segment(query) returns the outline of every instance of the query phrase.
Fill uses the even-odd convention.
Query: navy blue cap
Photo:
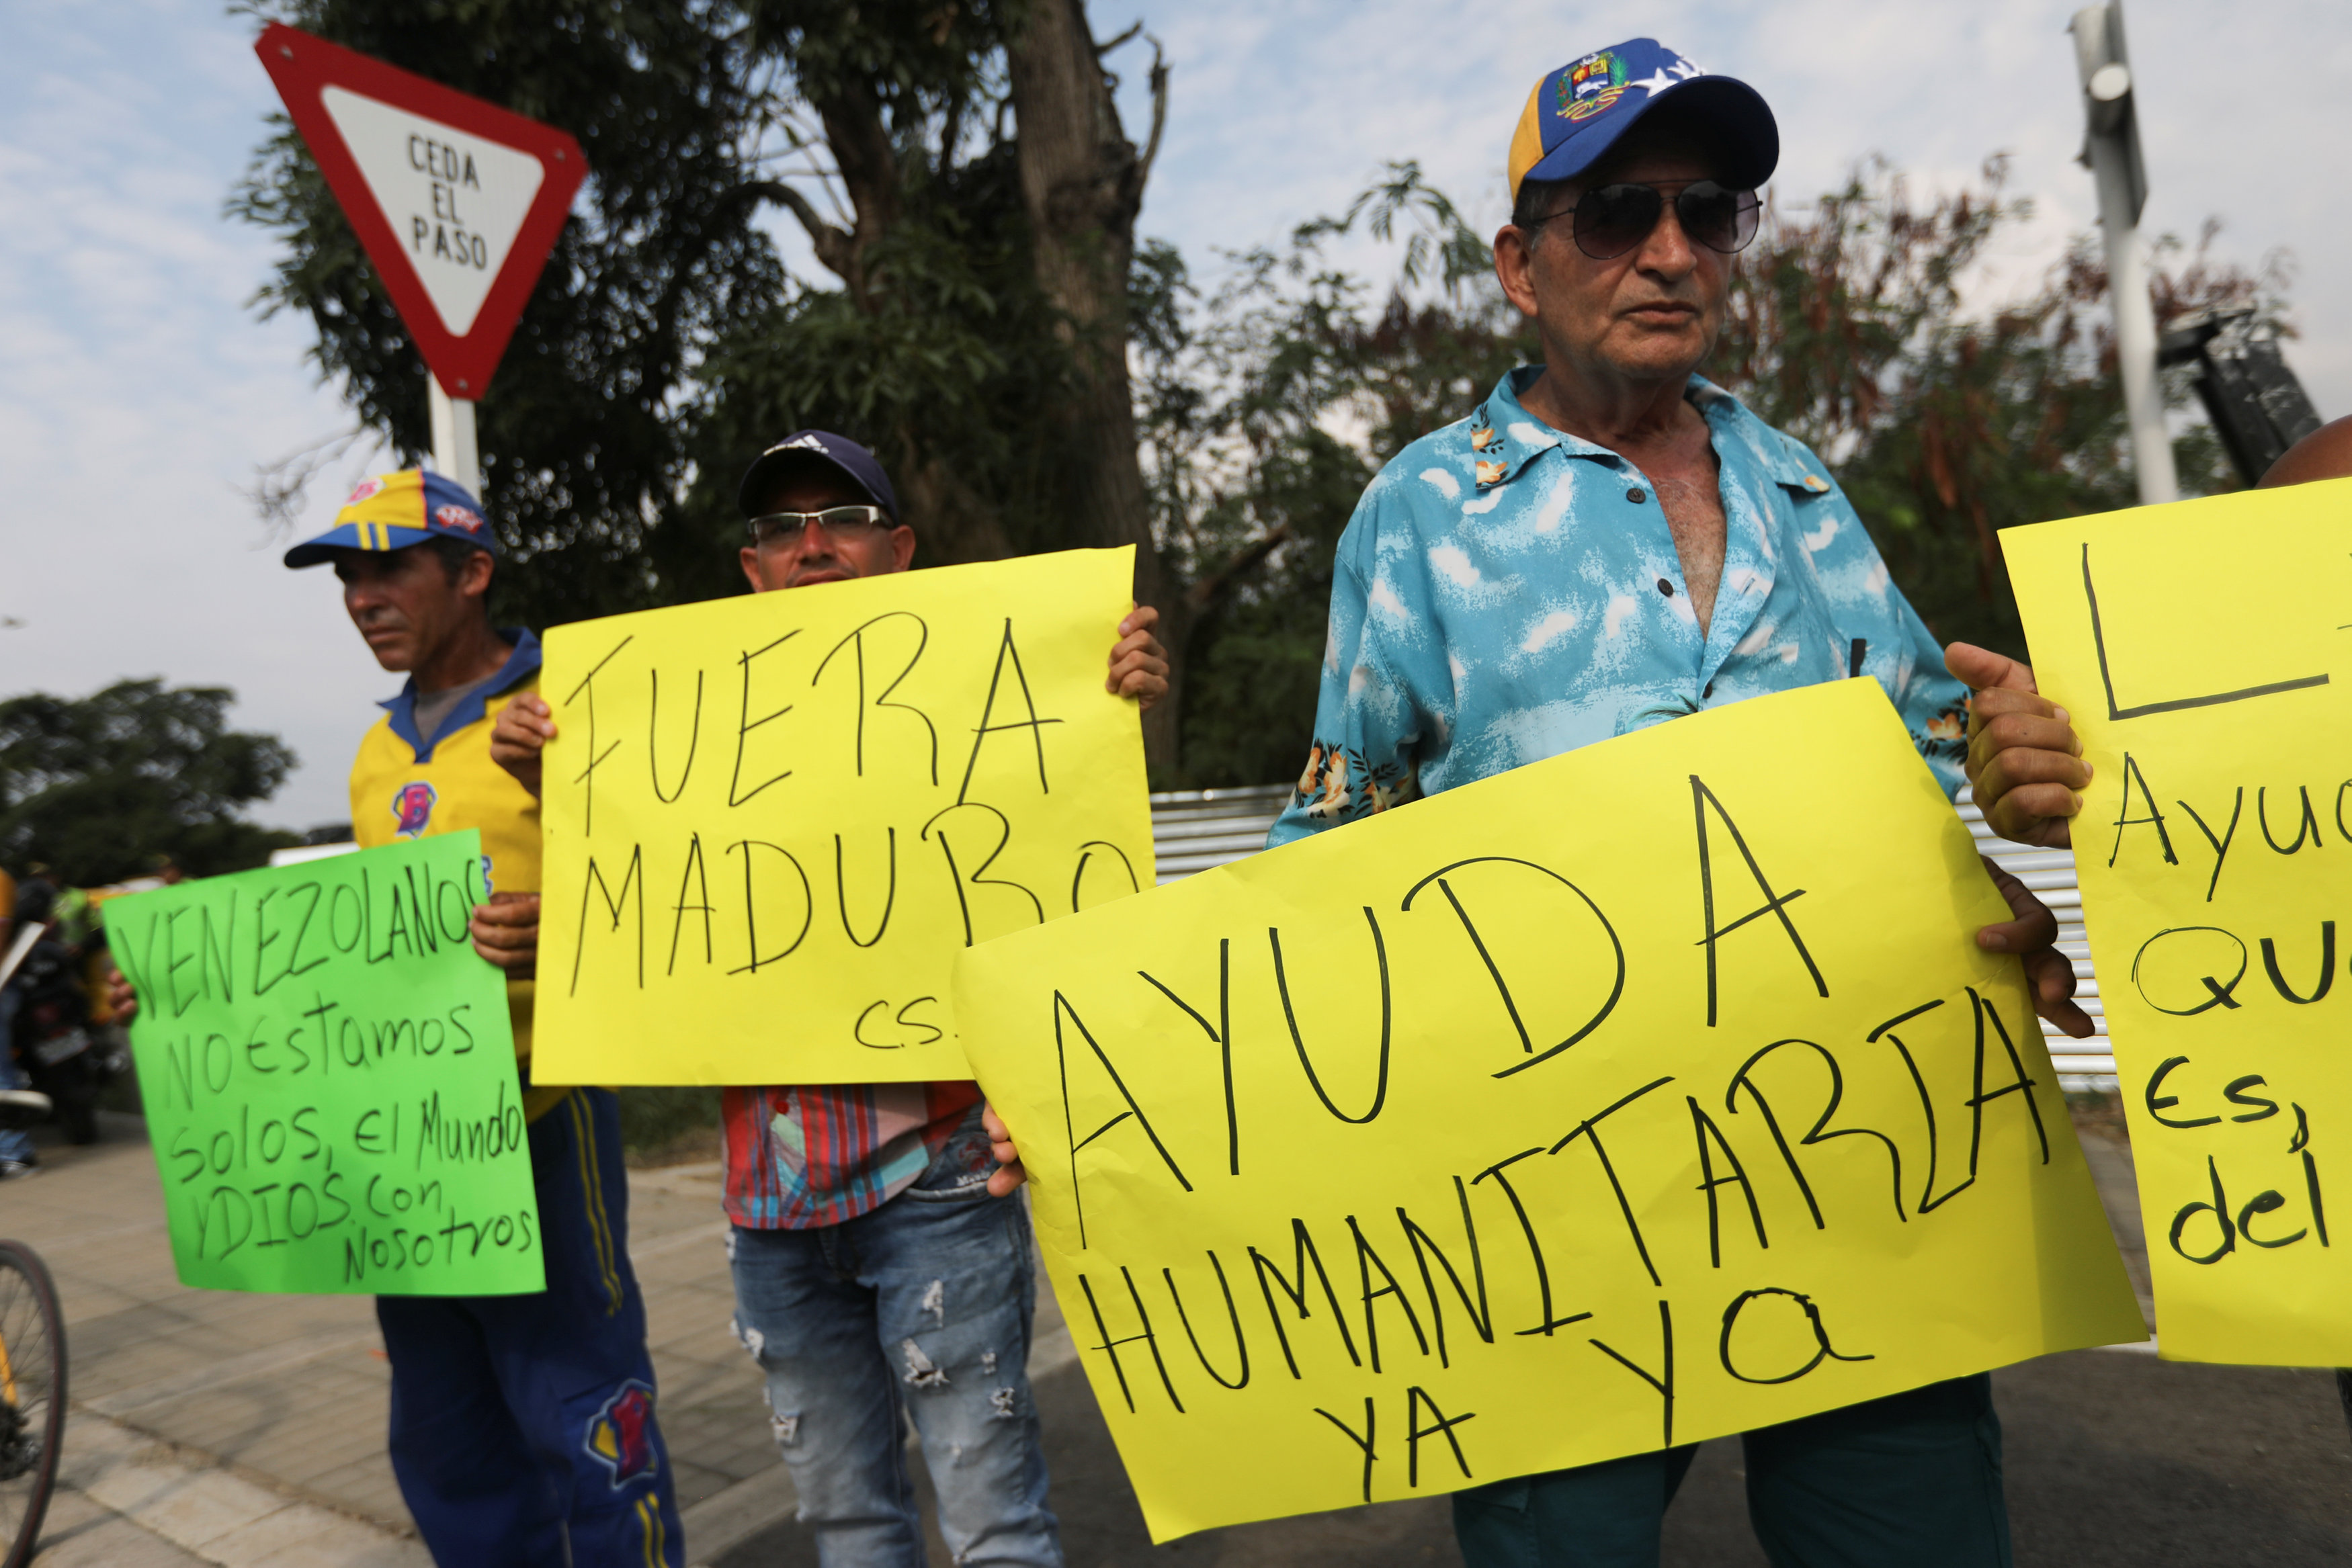
[[[797,432],[766,450],[748,469],[739,486],[738,504],[747,518],[757,516],[778,476],[794,464],[813,460],[830,464],[867,495],[896,525],[901,520],[893,487],[877,457],[864,445],[839,434],[813,429]]]
[[[1580,57],[1544,76],[1532,90],[1511,140],[1507,167],[1514,206],[1524,181],[1553,182],[1575,178],[1603,158],[1633,125],[1663,103],[1719,131],[1729,163],[1719,176],[1734,187],[1751,189],[1764,185],[1777,166],[1779,143],[1776,120],[1761,96],[1745,82],[1707,72],[1651,37],[1632,39]]]

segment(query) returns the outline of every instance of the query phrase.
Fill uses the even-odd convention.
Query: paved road
[[[56,1506],[39,1567],[425,1568],[383,1456],[386,1371],[365,1299],[248,1296],[181,1290],[172,1275],[152,1159],[135,1120],[118,1119],[97,1149],[51,1151],[49,1174],[0,1189],[0,1229],[29,1240],[51,1258],[68,1309],[76,1396],[67,1450],[67,1486]],[[2140,1353],[2087,1352],[2038,1361],[1997,1375],[2008,1435],[2010,1493],[2021,1564],[2212,1565],[2352,1563],[2352,1443],[2323,1374],[2169,1364]],[[663,1406],[695,1560],[730,1568],[803,1568],[815,1560],[769,1439],[754,1369],[725,1331],[730,1302],[713,1166],[632,1173],[632,1252],[646,1285]],[[1033,1363],[1072,1568],[1170,1563],[1220,1568],[1389,1568],[1458,1563],[1442,1499],[1222,1530],[1153,1549],[1048,1292]],[[1708,1445],[1670,1517],[1666,1563],[1675,1568],[1759,1568],[1744,1515],[1736,1443]],[[2085,1143],[2143,1292],[2126,1151],[2095,1123]]]
[[[2004,1419],[2009,1500],[2020,1568],[2292,1568],[2352,1563],[2352,1440],[2326,1373],[2168,1364],[2142,1351],[2086,1351],[2041,1359],[1996,1374],[1997,1399]],[[1444,1500],[1402,1502],[1212,1531],[1154,1549],[1080,1369],[1071,1364],[1038,1381],[1054,1491],[1071,1568],[1407,1568],[1459,1564]],[[1706,1445],[1668,1518],[1663,1568],[1766,1568],[1747,1522],[1738,1445],[1730,1439]],[[2126,1147],[2108,1119],[2091,1116],[2081,1130],[2145,1311],[2147,1281]],[[804,1530],[786,1521],[718,1558],[716,1568],[815,1568],[815,1553]],[[932,1562],[951,1560],[934,1533]]]
[[[2020,1568],[2293,1568],[2352,1562],[2352,1448],[2328,1375],[2304,1371],[2172,1364],[2143,1354],[2088,1351],[2045,1358],[1995,1375],[2006,1430],[2009,1498]],[[1203,1533],[1153,1549],[1097,1410],[1075,1366],[1040,1384],[1055,1492],[1072,1568],[1406,1568],[1459,1563],[1443,1500],[1398,1503]],[[1706,1444],[1668,1519],[1664,1568],[1766,1568],[1747,1523],[1737,1441]],[[815,1552],[799,1525],[783,1522],[719,1559],[718,1568],[815,1568]],[[950,1561],[934,1537],[932,1562]]]

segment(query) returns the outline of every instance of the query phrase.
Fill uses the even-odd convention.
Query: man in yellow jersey
[[[529,1087],[532,987],[527,963],[510,963],[508,988],[543,1239],[547,1290],[535,1295],[377,1298],[377,1313],[394,1373],[389,1450],[405,1502],[441,1568],[683,1567],[682,1544],[667,1453],[656,1426],[643,1304],[626,1251],[626,1186],[612,1091]],[[334,528],[288,551],[289,568],[332,563],[351,618],[383,667],[411,677],[362,741],[350,778],[354,838],[364,847],[471,828],[479,831],[490,902],[474,912],[477,935],[534,922],[541,863],[539,801],[489,758],[489,735],[500,711],[537,685],[541,650],[530,630],[493,627],[486,608],[497,546],[475,499],[443,476],[409,469],[362,482],[337,516]],[[117,976],[118,1003],[131,999]]]

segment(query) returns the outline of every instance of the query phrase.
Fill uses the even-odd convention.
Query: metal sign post
[[[281,24],[271,24],[255,46],[291,117],[427,365],[434,466],[479,497],[482,474],[474,415],[587,170],[578,144],[569,134]]]
[[[2087,131],[2082,161],[2095,172],[2118,352],[2118,367],[2129,420],[2140,504],[2167,504],[2178,498],[2177,474],[2158,377],[2157,336],[2146,267],[2137,233],[2147,190],[2135,110],[2133,79],[2126,57],[2120,0],[2078,10],[2071,23],[2085,102]]]
[[[434,467],[478,499],[482,491],[474,400],[450,398],[436,379],[428,373],[427,382]]]

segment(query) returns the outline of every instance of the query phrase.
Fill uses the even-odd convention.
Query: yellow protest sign
[[[1877,684],[1855,680],[1742,702],[1522,768],[963,955],[955,998],[967,1051],[1024,1154],[1045,1262],[1156,1540],[1248,1520],[1434,1492],[1741,1431],[2062,1349],[2144,1335],[2014,963],[1981,953],[1972,930],[2008,913]]]
[[[967,945],[1150,887],[1155,873],[1137,705],[1106,691],[1107,658],[1130,602],[1131,549],[896,573],[558,626],[547,633],[541,690],[560,726],[544,756],[544,866],[533,1073],[539,1082],[707,1084],[939,1080],[970,1077],[946,1000],[952,957]]]
[[[2352,910],[2352,481],[2337,481],[2009,529],[2001,535],[2042,690],[2067,709],[2095,773],[2072,832],[2090,941],[2130,1125],[2163,1355],[2187,1360],[2324,1365],[2352,1364],[2352,1076],[2343,1050],[2352,985],[2339,985],[2337,921]]]

